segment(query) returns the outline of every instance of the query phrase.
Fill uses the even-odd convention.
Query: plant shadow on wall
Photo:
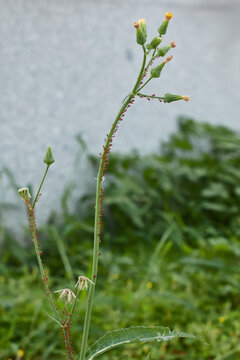
[[[92,340],[96,340],[103,332],[118,328],[144,324],[169,326],[189,332],[205,338],[209,346],[202,342],[190,343],[191,339],[174,341],[161,344],[128,345],[122,350],[118,349],[102,355],[103,359],[117,360],[123,356],[127,359],[145,358],[151,350],[151,359],[214,359],[221,360],[238,359],[240,354],[239,343],[239,263],[240,255],[239,232],[240,136],[227,128],[201,123],[185,118],[179,118],[178,129],[163,146],[159,154],[141,156],[136,151],[128,155],[112,154],[109,162],[108,175],[105,180],[105,214],[103,222],[104,239],[100,264],[98,284],[93,315]],[[25,237],[26,248],[22,246],[2,227],[0,307],[0,360],[12,356],[22,349],[26,352],[23,359],[58,359],[62,352],[61,339],[58,335],[58,327],[47,316],[44,311],[49,312],[46,300],[39,287],[38,274],[33,256],[33,252],[29,251],[29,233]],[[95,199],[95,185],[78,199],[72,197],[72,186],[67,187],[62,197],[62,214],[52,213],[46,225],[38,229],[47,272],[51,271],[51,285],[58,290],[63,284],[74,284],[74,278],[80,273],[88,274],[93,232],[93,215]],[[80,136],[81,152],[85,151],[88,166],[95,174],[98,166],[98,158],[88,153]],[[76,316],[72,323],[72,336],[74,343],[78,343],[82,327]],[[81,319],[84,313],[85,292],[81,297],[76,308]],[[73,202],[77,205],[72,211],[68,204]]]

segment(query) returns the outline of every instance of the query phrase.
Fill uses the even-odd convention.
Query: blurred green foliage
[[[105,182],[103,228],[99,275],[91,331],[92,341],[109,330],[132,325],[162,325],[201,336],[205,341],[179,340],[163,344],[152,344],[130,345],[108,353],[100,358],[108,360],[127,359],[145,359],[150,351],[150,359],[199,359],[234,360],[240,357],[239,333],[240,272],[239,268],[240,256],[240,135],[225,127],[196,122],[191,119],[180,118],[177,130],[161,148],[159,154],[141,156],[136,151],[126,155],[112,153]],[[20,245],[11,232],[2,225],[0,229],[1,240],[0,293],[0,359],[15,358],[17,351],[22,348],[25,352],[24,359],[58,359],[63,357],[64,351],[58,329],[45,313],[50,311],[42,291],[33,249],[29,248],[30,235],[27,229],[24,244]],[[86,193],[77,199],[72,186],[67,187],[62,197],[62,211],[51,214],[47,224],[38,229],[44,255],[44,261],[50,271],[53,290],[66,287],[73,287],[75,278],[80,274],[88,275],[92,249],[95,190],[95,183],[91,182]],[[83,321],[85,293],[79,301],[76,315],[72,325],[73,341],[78,352]],[[97,171],[98,159],[88,153],[85,145],[79,136],[80,143],[93,173]]]

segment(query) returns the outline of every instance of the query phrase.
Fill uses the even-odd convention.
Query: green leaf
[[[128,328],[116,330],[108,332],[91,345],[87,352],[86,356],[86,360],[91,360],[109,350],[119,345],[129,343],[136,342],[141,341],[139,342],[155,341],[155,340],[159,342],[163,341],[167,341],[178,337],[193,338],[197,338],[194,336],[183,332],[171,331],[169,328],[160,326],[150,327],[137,326]]]

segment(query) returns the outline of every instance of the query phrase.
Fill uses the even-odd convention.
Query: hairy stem
[[[134,97],[136,94],[143,75],[146,62],[146,51],[143,45],[143,52],[144,52],[142,65],[136,82],[131,93],[127,97],[117,115],[109,133],[107,136],[105,144],[103,148],[103,152],[101,156],[97,178],[96,198],[95,209],[94,241],[93,253],[92,270],[91,279],[96,285],[98,267],[99,253],[100,235],[101,227],[102,205],[103,189],[102,184],[104,172],[106,169],[108,157],[112,143],[112,139],[116,130],[118,126],[118,123],[127,107],[132,102]],[[79,360],[85,360],[89,331],[93,299],[95,286],[90,283],[90,287],[87,300],[83,333],[81,350]]]
[[[53,310],[58,320],[61,322],[61,319],[54,302],[53,299],[51,291],[49,288],[48,282],[48,278],[45,272],[43,264],[41,257],[41,254],[39,242],[37,234],[36,227],[34,211],[30,202],[29,198],[26,198],[25,202],[27,207],[28,212],[29,226],[31,231],[33,243],[34,243],[35,252],[37,257],[39,268],[41,275],[46,295]]]
[[[148,95],[140,93],[137,93],[137,96],[142,97],[151,98],[155,99],[164,100],[165,98],[166,97],[161,97],[153,95]]]

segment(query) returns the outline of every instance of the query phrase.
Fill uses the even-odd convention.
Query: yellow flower
[[[149,346],[148,345],[144,345],[143,348],[144,353],[147,353],[149,350]]]
[[[140,19],[138,20],[139,26],[140,24],[145,25],[146,23],[145,19],[141,18],[143,19]]]
[[[17,355],[17,359],[20,360],[23,356],[24,355],[24,351],[21,349],[19,349]]]
[[[226,319],[224,316],[221,316],[219,319],[220,324],[221,323],[224,323]]]
[[[151,289],[153,287],[153,283],[152,282],[148,282],[146,285],[148,289]]]
[[[115,280],[119,279],[119,274],[118,273],[114,273],[112,277],[113,277],[114,281]]]
[[[172,17],[174,15],[170,12],[166,12],[165,14],[165,18],[168,22]]]

